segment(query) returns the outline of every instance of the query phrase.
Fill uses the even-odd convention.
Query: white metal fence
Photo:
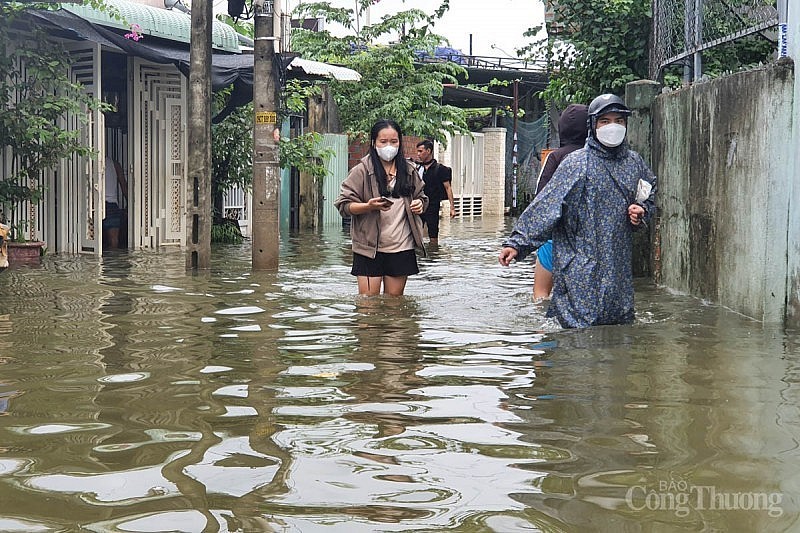
[[[483,209],[484,179],[484,135],[480,133],[474,133],[470,135],[456,135],[451,138],[448,148],[450,155],[450,164],[453,173],[451,186],[453,190],[456,213],[458,217],[470,218],[482,215]]]
[[[251,232],[250,209],[250,193],[240,187],[230,187],[223,195],[223,217],[230,219],[237,220],[243,236],[249,237]]]

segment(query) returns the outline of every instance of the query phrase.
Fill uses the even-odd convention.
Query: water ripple
[[[544,319],[546,304],[531,303],[531,263],[498,267],[497,250],[513,219],[442,220],[441,245],[419,260],[420,274],[409,279],[405,298],[359,298],[349,266],[352,257],[346,232],[336,229],[282,234],[280,268],[273,272],[252,271],[249,245],[214,248],[211,270],[188,274],[180,250],[133,251],[104,258],[46,256],[40,269],[10,269],[0,276],[0,493],[0,529],[119,531],[481,531],[635,531],[655,522],[664,530],[794,530],[800,521],[794,487],[800,438],[796,405],[800,399],[798,333],[759,325],[729,312],[637,280],[637,324],[567,332]],[[782,517],[753,510],[727,513],[694,511],[685,520],[660,510],[630,510],[625,491],[639,482],[653,488],[670,479],[715,486],[720,491],[782,494]]]

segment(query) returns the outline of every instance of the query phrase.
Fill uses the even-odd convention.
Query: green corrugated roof
[[[191,34],[191,16],[179,11],[158,8],[125,0],[108,0],[108,4],[117,8],[124,21],[118,20],[107,13],[93,8],[89,5],[69,4],[62,4],[63,8],[88,21],[104,26],[126,30],[130,29],[130,24],[138,24],[141,29],[140,33],[145,36],[149,35],[174,41],[189,43]],[[230,52],[240,52],[237,34],[233,28],[216,20],[213,22],[212,37],[212,48]]]

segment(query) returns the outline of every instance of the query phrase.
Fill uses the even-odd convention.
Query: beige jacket
[[[348,208],[352,202],[366,202],[370,199],[380,196],[373,165],[368,153],[350,172],[348,176],[342,184],[340,194],[334,203],[342,216],[351,218],[350,228],[353,252],[372,258],[376,256],[380,232],[380,211],[372,211],[358,215],[353,215]],[[410,204],[413,199],[421,199],[423,203],[423,213],[427,208],[429,201],[423,191],[424,184],[415,168],[411,163],[407,161],[408,171],[414,187],[413,198],[402,197],[405,207],[406,218],[410,225],[416,248],[425,256],[425,251],[423,239],[422,219],[411,212]]]

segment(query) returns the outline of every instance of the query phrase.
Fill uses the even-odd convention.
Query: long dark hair
[[[378,187],[382,196],[390,196],[387,184],[387,176],[376,150],[375,145],[379,132],[384,129],[389,128],[395,130],[398,134],[399,141],[398,152],[394,159],[396,166],[396,173],[395,184],[391,196],[396,197],[406,196],[411,197],[414,191],[403,152],[403,138],[401,128],[395,121],[388,119],[381,119],[376,122],[371,129],[370,134],[371,143],[370,150],[370,156],[374,169]]]

